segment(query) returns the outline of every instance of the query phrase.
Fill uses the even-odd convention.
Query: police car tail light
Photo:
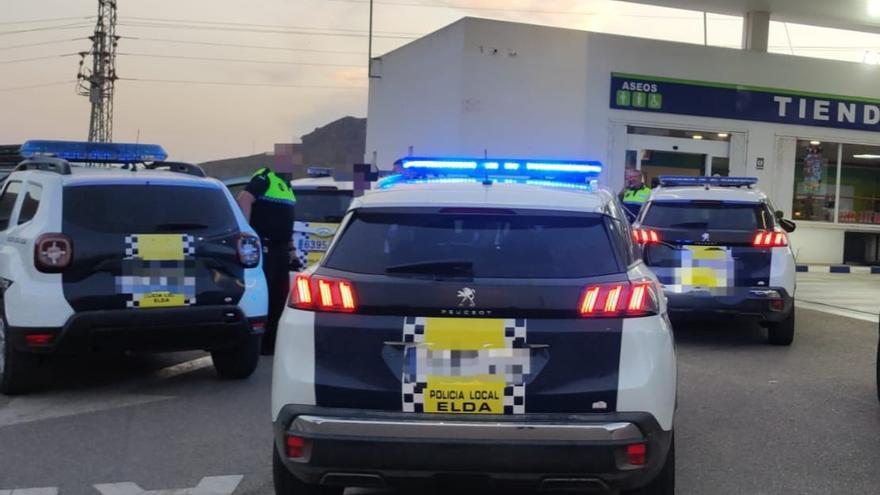
[[[247,268],[254,268],[259,264],[261,252],[261,247],[259,238],[249,234],[242,234],[238,237],[237,244],[237,254],[242,265]]]
[[[660,243],[661,238],[659,233],[651,229],[637,228],[633,230],[633,235],[635,242],[643,244],[649,244]]]
[[[357,301],[355,289],[350,281],[313,276],[297,275],[294,280],[293,286],[291,291],[289,304],[293,307],[300,309],[341,312],[354,312],[357,308]]]
[[[786,234],[782,232],[772,231],[758,231],[755,236],[753,243],[754,247],[783,247],[788,245],[788,242]]]
[[[71,239],[66,235],[58,233],[48,233],[42,235],[36,240],[34,248],[34,260],[35,266],[40,272],[47,273],[57,273],[62,271],[69,266],[72,260],[73,248]]]
[[[636,282],[613,283],[592,285],[586,288],[581,298],[579,309],[581,316],[588,317],[633,317],[653,315],[659,312],[657,293],[653,282],[640,281]]]
[[[627,446],[627,458],[630,465],[637,466],[642,466],[646,464],[647,458],[647,446],[643,442],[638,444],[631,444]]]

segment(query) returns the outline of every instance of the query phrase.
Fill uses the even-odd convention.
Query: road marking
[[[44,487],[40,488],[21,488],[9,490],[0,490],[0,495],[57,495],[58,491],[58,487]]]
[[[188,488],[156,490],[149,491],[143,489],[135,483],[130,482],[101,484],[93,485],[102,495],[231,495],[236,489],[244,477],[241,475],[206,477],[202,479],[196,487]]]
[[[856,310],[810,301],[806,301],[801,299],[796,299],[796,307],[818,311],[834,315],[876,323],[880,320],[880,316]]]
[[[15,398],[0,410],[0,427],[77,415],[162,401],[174,398],[173,396],[126,394],[112,395],[108,396],[107,392],[90,392],[72,391],[46,397],[27,397]],[[29,495],[45,495],[43,494],[25,494]],[[1,492],[0,495],[8,495]]]
[[[211,356],[208,355],[161,369],[155,372],[153,376],[159,379],[168,379],[214,365]]]

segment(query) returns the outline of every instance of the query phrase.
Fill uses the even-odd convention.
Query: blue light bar
[[[163,161],[167,158],[167,154],[161,146],[153,144],[79,142],[65,141],[30,140],[22,145],[19,152],[24,158],[32,158],[42,156],[50,156],[64,159],[70,162],[101,163],[133,163]]]
[[[758,183],[757,177],[737,177],[681,176],[668,176],[664,175],[659,177],[660,185],[664,187],[685,186],[703,186],[736,187],[751,186]]]

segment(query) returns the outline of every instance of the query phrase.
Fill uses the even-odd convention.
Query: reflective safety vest
[[[251,178],[261,175],[265,176],[269,182],[269,187],[263,195],[259,199],[280,203],[287,203],[292,205],[296,203],[296,198],[288,183],[284,179],[280,177],[273,171],[267,168],[263,168],[256,171]]]
[[[623,200],[624,203],[637,203],[641,204],[647,202],[650,196],[652,190],[648,186],[644,186],[640,189],[626,189],[624,193]]]

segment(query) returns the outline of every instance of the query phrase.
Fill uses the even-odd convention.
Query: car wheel
[[[273,479],[275,494],[278,495],[343,495],[344,491],[344,487],[324,487],[317,485],[308,484],[300,480],[288,470],[281,459],[277,449],[273,446]]]
[[[40,356],[21,352],[14,348],[8,337],[7,326],[4,315],[0,314],[0,393],[11,395],[23,394],[33,390],[36,380],[35,375],[39,366]]]
[[[660,473],[652,480],[650,484],[640,489],[622,492],[622,495],[674,495],[675,491],[675,440],[673,436],[667,455],[666,460]]]
[[[251,335],[241,344],[234,347],[212,351],[211,354],[215,369],[220,377],[226,379],[243,379],[249,377],[255,370],[259,362],[261,341],[261,335]]]
[[[767,324],[768,334],[768,342],[773,345],[786,346],[790,346],[793,340],[795,329],[795,312],[793,307],[790,313],[784,320]]]

